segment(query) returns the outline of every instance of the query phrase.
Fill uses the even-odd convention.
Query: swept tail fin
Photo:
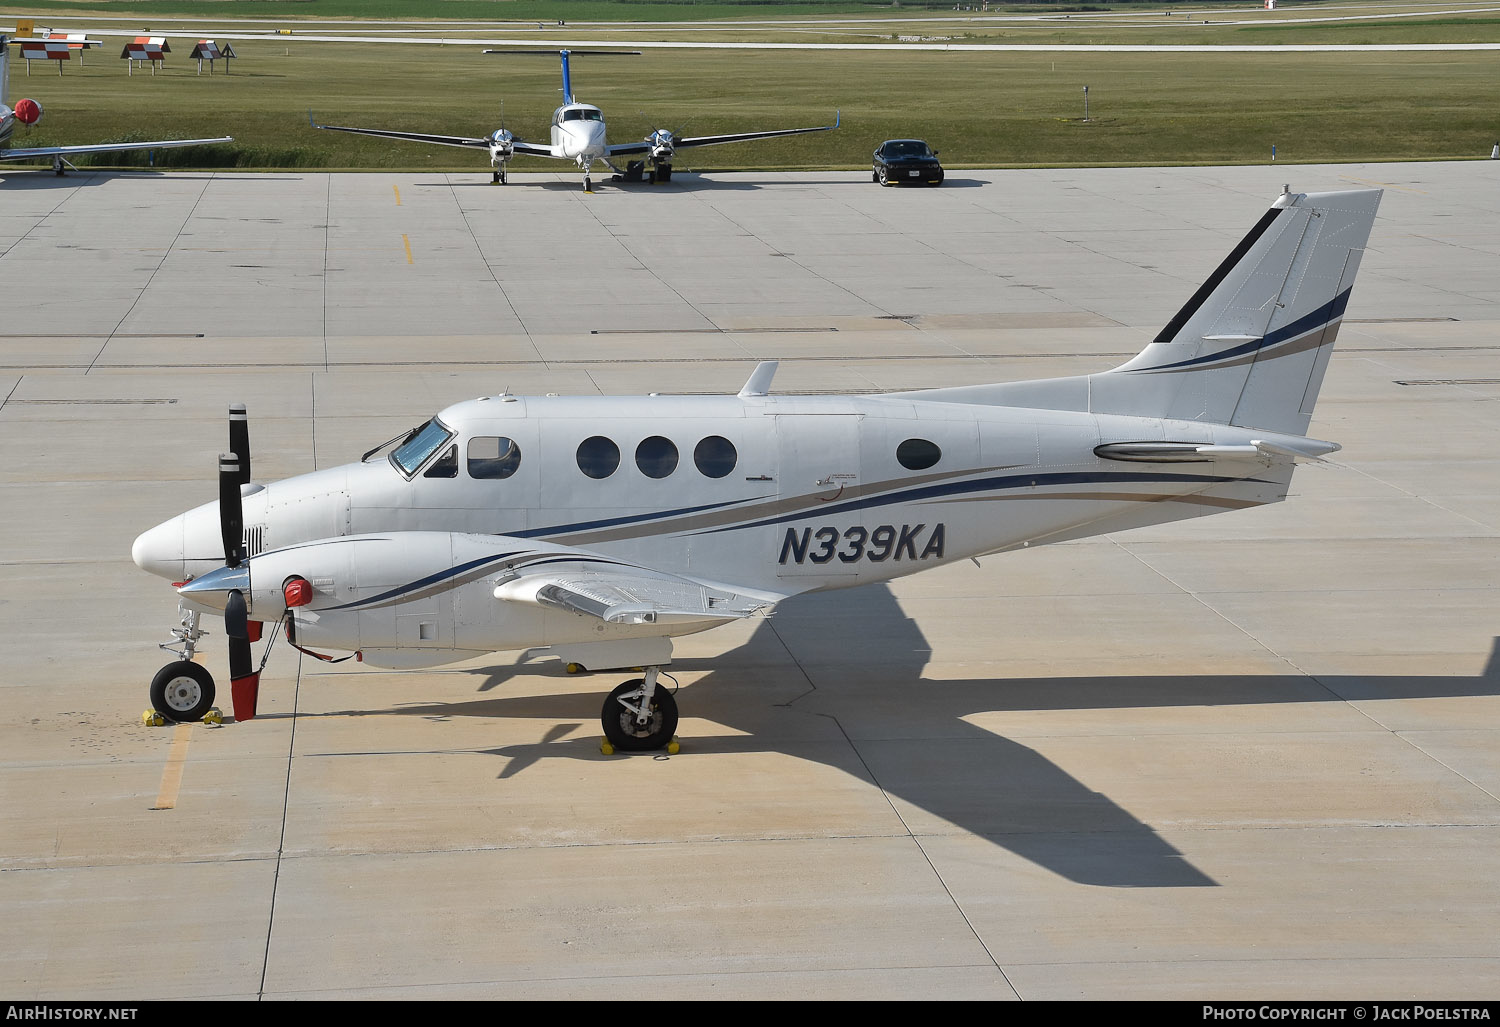
[[[919,394],[928,399],[988,403],[1213,422],[1301,435],[1306,431],[1382,193],[1380,189],[1307,194],[1283,194],[1142,353],[1109,372],[1079,377],[934,390]]]
[[[1382,193],[1379,189],[1331,193],[1283,195],[1150,345],[1133,359],[1098,380],[1096,410],[1217,422],[1302,434],[1307,428]]]

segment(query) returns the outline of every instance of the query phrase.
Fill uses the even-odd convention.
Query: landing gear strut
[[[492,184],[507,184],[507,171],[503,168],[498,168],[493,173]]]
[[[213,706],[216,695],[215,683],[209,670],[193,661],[198,641],[204,633],[200,626],[200,613],[180,606],[182,616],[181,625],[173,630],[174,641],[160,644],[160,648],[179,656],[178,660],[162,668],[153,679],[149,692],[152,707],[169,720],[175,722],[189,722],[201,720]]]
[[[602,728],[609,742],[619,751],[643,751],[666,748],[674,736],[679,720],[677,705],[671,692],[658,685],[659,666],[646,667],[645,677],[627,681],[613,689],[603,704],[601,715]]]

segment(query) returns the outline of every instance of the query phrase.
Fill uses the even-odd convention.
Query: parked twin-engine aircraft
[[[640,143],[608,144],[603,113],[597,106],[576,101],[571,86],[569,59],[574,54],[636,54],[640,51],[561,51],[563,104],[553,112],[549,145],[522,141],[502,126],[485,137],[450,136],[426,133],[320,125],[308,115],[314,128],[401,140],[488,149],[493,169],[493,183],[506,184],[508,163],[517,154],[573,160],[583,173],[584,191],[592,189],[591,168],[594,161],[601,161],[628,180],[641,180],[646,159],[651,163],[650,180],[657,183],[670,180],[675,152],[680,149],[834,130],[839,127],[839,117],[833,126],[773,130],[680,138],[671,130],[655,129]],[[645,160],[629,162],[623,172],[612,163],[610,158],[642,154]],[[555,51],[514,51],[484,50],[485,54],[509,54],[546,55]]]
[[[1305,434],[1381,195],[1373,190],[1282,195],[1164,329],[1135,358],[1108,372],[1077,377],[866,396],[774,396],[768,392],[775,363],[761,363],[737,396],[549,397],[492,396],[459,403],[352,463],[263,485],[251,484],[245,412],[231,408],[231,454],[221,458],[220,499],[153,527],[135,541],[132,558],[144,569],[178,583],[182,619],[174,649],[182,659],[162,669],[150,688],[153,706],[172,720],[200,719],[216,697],[212,676],[194,661],[202,613],[224,614],[236,720],[253,717],[259,676],[250,649],[261,623],[281,622],[293,644],[361,653],[364,662],[388,668],[440,665],[503,650],[536,649],[591,670],[645,668],[611,692],[600,715],[606,735],[618,749],[655,749],[670,741],[679,718],[673,694],[658,681],[675,637],[766,612],[789,595],[882,581],[965,558],[1282,501],[1298,458],[1318,458],[1340,448]]]
[[[7,103],[9,40],[0,35],[0,161],[12,161],[51,157],[54,171],[57,175],[64,175],[68,157],[81,154],[168,148],[229,142],[234,140],[229,136],[215,138],[93,144],[26,148],[11,148],[10,145],[17,121],[29,127],[38,123],[44,114],[41,104],[33,99],[23,98],[12,109]]]

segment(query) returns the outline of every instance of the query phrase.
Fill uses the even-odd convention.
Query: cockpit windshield
[[[592,121],[602,121],[602,113],[599,109],[581,108],[571,108],[564,111],[562,115],[562,120],[567,121],[581,120]]]
[[[410,478],[432,454],[454,437],[453,432],[435,418],[413,432],[391,455],[391,461],[406,477]]]

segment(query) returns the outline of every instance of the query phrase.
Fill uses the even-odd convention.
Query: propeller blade
[[[230,677],[236,679],[245,677],[253,672],[253,663],[247,605],[243,593],[236,589],[229,593],[224,616],[226,634],[229,640]]]
[[[229,449],[239,460],[239,485],[248,484],[252,479],[247,412],[245,404],[232,404],[229,409]]]
[[[256,713],[260,672],[255,670],[251,645],[251,632],[247,606],[243,593],[236,589],[229,592],[224,617],[229,646],[229,662],[235,720],[243,722],[253,718]]]
[[[239,462],[233,454],[221,454],[219,480],[221,530],[226,565],[231,568],[238,567],[245,559],[243,533],[243,512],[240,488],[240,477]]]

